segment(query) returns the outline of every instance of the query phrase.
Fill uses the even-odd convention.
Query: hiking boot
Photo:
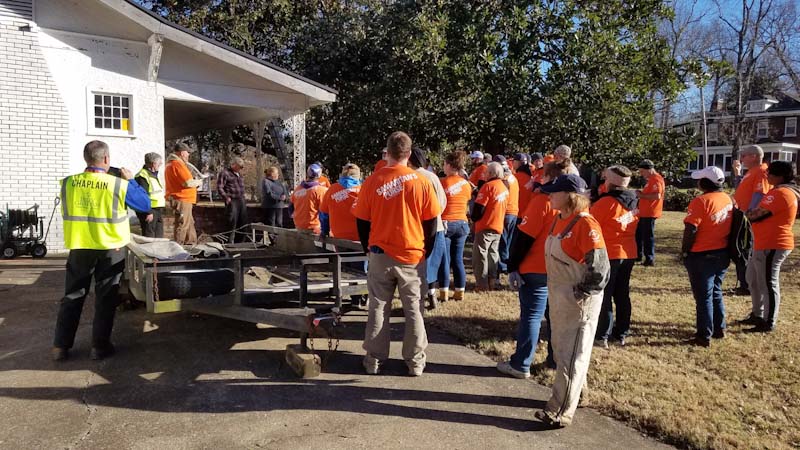
[[[504,361],[497,364],[497,370],[502,373],[513,377],[519,379],[526,379],[530,378],[530,373],[517,370],[511,366],[510,361]]]
[[[711,343],[709,339],[707,339],[699,337],[694,337],[683,342],[689,345],[691,345],[708,348],[708,346],[709,348]]]
[[[773,331],[774,331],[774,327],[772,326],[768,323],[764,321],[761,322],[754,327],[746,330],[744,330],[744,332],[749,333],[769,333]]]
[[[497,290],[496,289],[497,282],[495,279],[491,278],[489,278],[488,281],[488,290],[491,291]]]
[[[427,302],[428,304],[427,309],[432,310],[436,309],[438,307],[438,303],[435,295],[431,293],[430,292],[427,296]]]
[[[737,321],[738,324],[749,325],[759,325],[763,323],[764,321],[763,319],[759,317],[754,315],[752,313],[749,315],[744,319]]]
[[[645,260],[642,264],[643,266],[648,267],[653,267],[654,265],[654,260]]]
[[[92,347],[90,354],[90,359],[95,360],[102,360],[106,358],[110,357],[115,354],[115,349],[112,344],[108,343],[107,345],[101,346]]]
[[[712,334],[712,338],[715,339],[721,339],[725,338],[725,334],[726,334],[724,329],[721,329],[716,331]]]
[[[734,291],[734,295],[739,296],[750,296],[751,294],[749,288],[744,288],[746,287],[738,286]]]
[[[67,348],[57,347],[53,347],[51,350],[51,357],[53,361],[66,361],[69,357],[69,351]]]
[[[534,417],[546,425],[552,428],[562,428],[565,426],[559,421],[555,420],[553,416],[549,413],[544,410],[539,410],[534,413]]]
[[[449,291],[447,290],[440,289],[438,292],[438,301],[441,303],[448,301],[449,295]]]
[[[452,300],[457,301],[462,301],[464,298],[464,291],[462,290],[457,290],[453,292]]]
[[[609,348],[607,339],[596,339],[594,342],[594,346],[600,348],[607,349]]]

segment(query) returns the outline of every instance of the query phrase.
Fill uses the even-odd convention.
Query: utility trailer
[[[367,258],[359,243],[335,238],[323,238],[304,231],[279,228],[258,224],[250,224],[254,243],[225,245],[226,255],[216,258],[173,261],[159,261],[130,246],[127,256],[125,277],[131,294],[137,300],[145,302],[149,313],[189,311],[267,325],[300,332],[300,344],[287,346],[287,362],[301,377],[318,376],[322,360],[308,348],[309,339],[316,337],[334,338],[334,328],[343,314],[353,310],[351,299],[367,296],[366,274],[362,269]]]

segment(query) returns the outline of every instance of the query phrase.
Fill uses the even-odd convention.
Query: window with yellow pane
[[[94,100],[94,127],[97,129],[127,131],[132,130],[131,115],[131,97],[126,95],[95,93],[93,94]]]

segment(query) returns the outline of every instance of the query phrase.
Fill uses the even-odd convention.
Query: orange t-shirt
[[[469,181],[474,185],[478,185],[479,181],[482,181],[483,177],[483,173],[487,170],[488,166],[486,164],[482,164],[475,168],[472,172],[469,177]]]
[[[757,192],[765,194],[771,189],[767,177],[767,163],[762,165],[749,169],[742,179],[733,196],[738,207],[743,211],[748,211],[753,195]]]
[[[533,194],[531,201],[521,217],[518,227],[520,231],[525,233],[534,238],[534,242],[531,248],[525,256],[519,267],[519,272],[522,274],[531,273],[546,274],[545,251],[545,242],[552,223],[558,212],[551,207],[549,196],[545,194]]]
[[[606,247],[601,227],[595,218],[590,215],[586,215],[578,220],[570,231],[561,241],[562,250],[575,261],[582,264],[585,262],[585,256],[589,251]],[[554,236],[560,234],[575,217],[576,213],[562,220],[558,215],[554,218],[555,223],[555,227],[550,235]]]
[[[382,159],[375,164],[374,168],[374,172],[375,172],[382,168],[387,166],[388,162],[386,160]]]
[[[548,154],[543,157],[543,164],[545,164],[545,165],[550,162],[555,161],[555,156],[552,154]]]
[[[352,206],[358,196],[361,186],[356,186],[346,189],[340,183],[335,183],[331,188],[326,191],[320,204],[319,211],[329,215],[330,231],[333,237],[358,241],[359,239],[356,223],[356,219],[352,212]]]
[[[731,230],[733,203],[729,195],[723,192],[709,192],[701,195],[693,199],[689,204],[684,223],[693,225],[697,227],[695,241],[691,249],[692,252],[700,252],[727,248],[729,235]]]
[[[485,210],[483,216],[475,224],[475,233],[485,230],[492,230],[498,233],[502,233],[504,226],[504,222],[509,196],[509,191],[501,179],[495,179],[485,183],[480,189],[474,203],[484,206]]]
[[[424,234],[421,222],[435,218],[442,213],[434,188],[429,181],[407,166],[385,167],[365,180],[354,208],[354,214],[357,218],[371,222],[369,245],[380,247],[385,253],[403,264],[418,264],[424,257]]]
[[[776,187],[769,191],[762,199],[757,207],[769,211],[773,214],[765,219],[751,223],[754,239],[754,250],[762,250],[774,249],[783,250],[794,250],[794,236],[792,228],[797,214],[798,206],[798,198],[790,189]]]
[[[445,221],[467,221],[467,205],[471,197],[472,188],[469,181],[458,175],[453,175],[440,179],[446,196],[447,202],[441,218]]]
[[[318,214],[320,202],[328,189],[320,184],[306,189],[301,183],[295,189],[291,196],[291,200],[294,207],[293,220],[297,229],[302,229],[311,230],[315,233],[320,233],[320,223]]]
[[[518,216],[520,211],[519,201],[520,195],[520,185],[516,177],[512,176],[508,176],[506,180],[508,184],[508,191],[509,191],[507,208],[506,213],[511,215]]]
[[[639,219],[637,210],[626,210],[619,201],[610,196],[600,198],[590,209],[590,212],[600,225],[610,260],[621,259],[632,259],[637,257],[636,232]]]
[[[532,189],[525,187],[531,179],[531,176],[524,172],[518,171],[514,174],[518,182],[519,188],[519,210],[521,214],[525,212],[530,201],[532,196]]]
[[[320,185],[321,185],[328,189],[331,187],[331,184],[327,176],[324,175],[320,176],[320,177],[318,181]]]
[[[660,198],[655,200],[651,200],[640,198],[639,203],[639,216],[645,218],[660,218],[662,214],[665,189],[665,183],[663,178],[659,173],[655,173],[648,178],[646,184],[641,192],[644,194],[660,194]]]
[[[600,185],[599,185],[597,190],[598,194],[598,196],[604,194],[608,192],[608,186],[604,183]]]
[[[193,187],[192,188],[184,187],[185,182],[194,179],[187,165],[181,160],[171,160],[166,166],[164,173],[165,178],[166,198],[173,197],[178,200],[195,204],[197,200],[197,189]]]

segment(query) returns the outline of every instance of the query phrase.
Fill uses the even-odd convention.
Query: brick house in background
[[[129,0],[0,0],[0,174],[0,208],[24,209],[39,203],[41,215],[49,216],[58,193],[58,180],[84,169],[82,148],[89,140],[100,139],[110,144],[112,165],[138,171],[147,152],[164,152],[166,142],[211,130],[230,131],[234,126],[249,125],[263,133],[265,123],[281,121],[291,133],[291,153],[282,155],[293,178],[302,179],[305,171],[305,114],[310,108],[335,101],[337,91],[176,25]],[[56,212],[47,244],[52,253],[63,249],[60,214]]]
[[[768,96],[750,99],[747,104],[747,109],[744,125],[744,134],[743,145],[757,144],[765,150],[765,161],[780,160],[797,162],[800,149],[800,133],[798,120],[800,116],[800,99],[787,93],[782,93],[776,96]],[[731,155],[733,143],[732,127],[734,115],[724,108],[724,103],[712,105],[711,111],[707,113],[708,150],[709,159],[708,165],[714,165],[721,168],[729,175],[731,170]],[[703,169],[702,125],[700,113],[696,113],[679,119],[673,124],[673,128],[678,128],[697,137],[693,150],[699,155],[688,165],[688,170]]]

